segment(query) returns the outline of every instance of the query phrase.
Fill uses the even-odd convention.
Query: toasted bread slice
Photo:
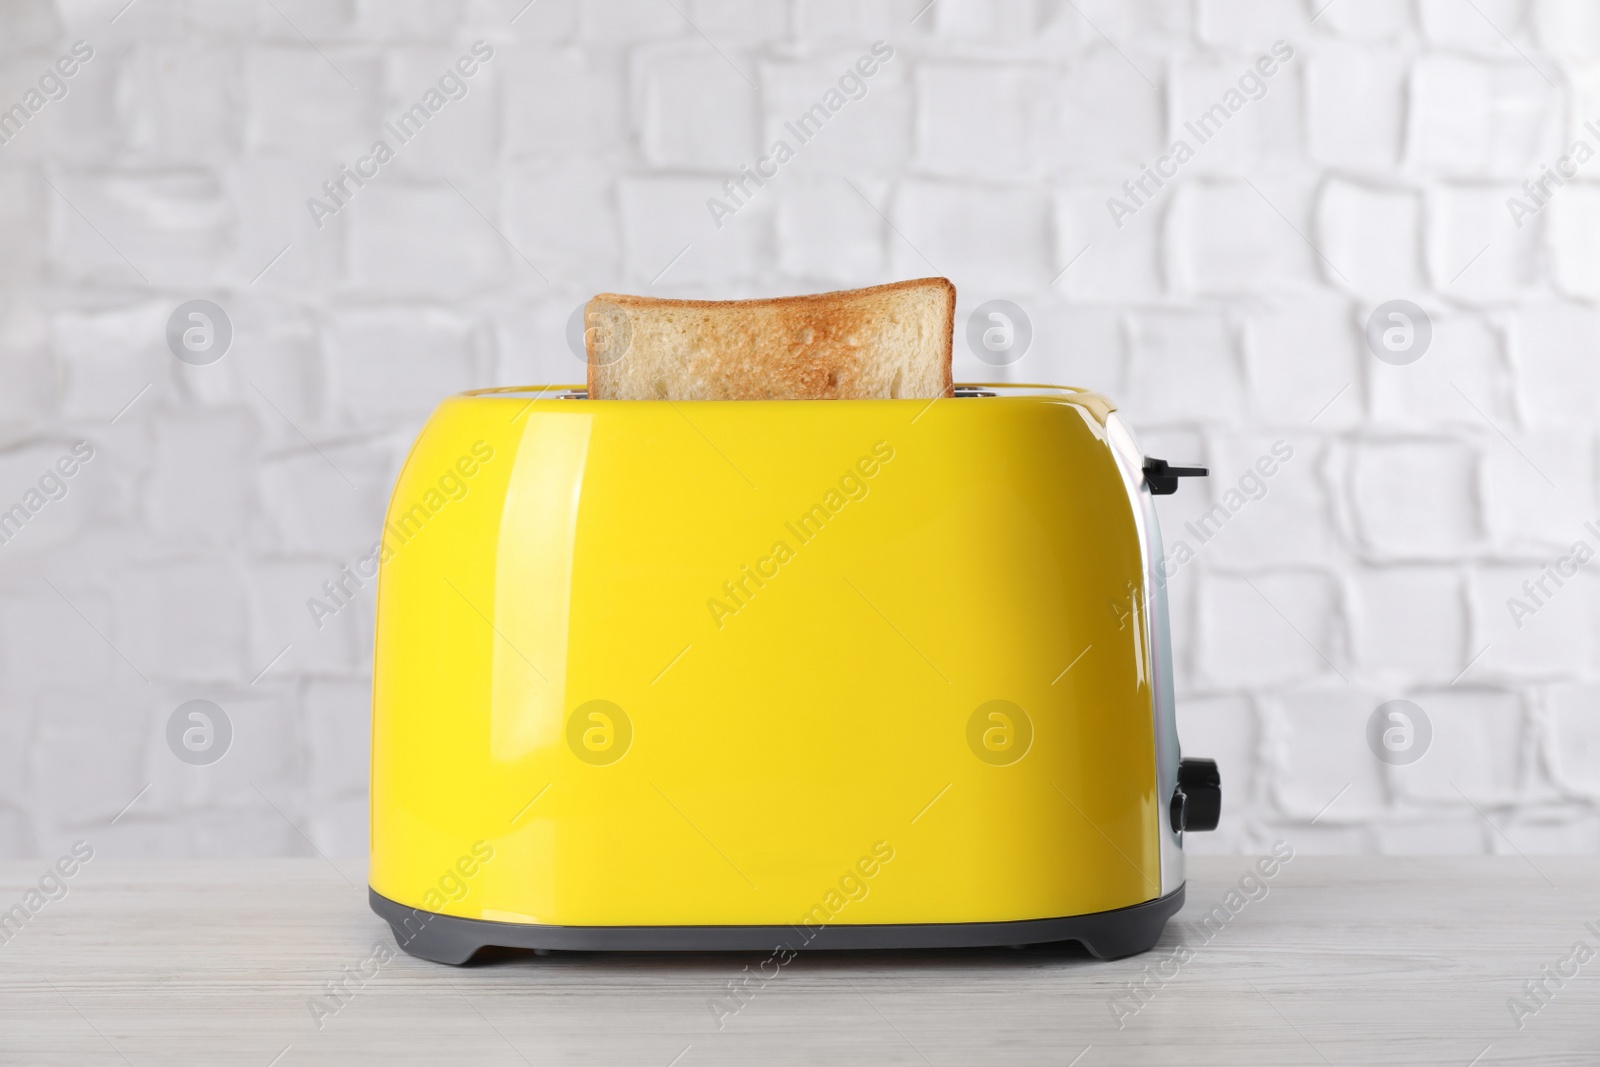
[[[776,299],[725,301],[682,301],[603,293],[589,302],[584,316],[590,399],[671,400],[844,399],[931,398],[951,395],[955,288],[946,278],[928,278],[854,290]]]

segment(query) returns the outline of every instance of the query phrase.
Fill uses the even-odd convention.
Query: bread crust
[[[598,294],[584,309],[589,396],[594,399],[817,399],[928,398],[951,395],[955,288],[946,278],[923,278],[858,289],[777,298],[722,301],[672,300],[613,293]]]

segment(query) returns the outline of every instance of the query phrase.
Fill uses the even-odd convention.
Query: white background
[[[96,458],[0,552],[0,858],[51,854],[90,829],[105,855],[364,854],[371,594],[316,630],[304,602],[371,544],[403,452],[438,398],[463,387],[582,379],[563,337],[571,310],[599,289],[709,298],[798,293],[944,273],[959,289],[958,332],[981,300],[1015,300],[1033,321],[1033,348],[1003,372],[983,367],[957,338],[957,377],[1090,385],[1114,397],[1152,455],[1210,465],[1215,477],[1161,503],[1169,544],[1277,440],[1295,454],[1170,583],[1185,750],[1222,761],[1225,825],[1191,848],[1250,851],[1285,833],[1304,851],[1593,852],[1600,848],[1596,582],[1587,568],[1517,630],[1505,602],[1580,537],[1594,517],[1600,277],[1598,161],[1519,229],[1505,203],[1600,117],[1600,8],[1579,2],[1337,0],[1321,3],[907,0],[310,2],[8,0],[0,5],[0,106],[10,107],[79,38],[95,55],[0,153],[0,501],[9,508],[75,440],[92,442]],[[479,38],[495,48],[464,99],[450,103],[320,230],[305,204]],[[719,230],[705,204],[881,38],[896,52],[855,100]],[[1365,722],[1378,703],[1403,696],[1422,705],[1434,724],[1433,749],[1415,766],[1387,770],[1366,750]],[[234,321],[234,347],[213,367],[180,365],[163,340],[168,314],[192,297],[218,301]],[[236,733],[223,763],[191,769],[166,749],[167,715],[195,697],[225,706]],[[1389,299],[1414,300],[1432,319],[1432,347],[1409,367],[1380,364],[1362,342],[1367,314]],[[1295,53],[1208,144],[1183,130],[1279,38]],[[1196,155],[1119,230],[1105,202],[1181,136]]]

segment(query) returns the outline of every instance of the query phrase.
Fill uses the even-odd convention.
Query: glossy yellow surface
[[[1092,409],[1064,390],[1055,396],[812,402],[602,402],[505,391],[449,398],[433,415],[405,465],[392,498],[378,595],[372,762],[371,887],[402,904],[473,918],[560,925],[789,924],[822,910],[832,924],[970,922],[1065,916],[1122,907],[1160,895],[1148,650],[1142,637],[1139,547],[1127,493]]]

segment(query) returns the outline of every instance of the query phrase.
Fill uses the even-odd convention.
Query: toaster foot
[[[776,945],[796,950],[877,950],[990,947],[1077,941],[1098,959],[1115,959],[1148,951],[1158,943],[1168,919],[1183,906],[1184,885],[1165,896],[1119,909],[1076,916],[1030,920],[990,922],[808,926],[599,926],[583,927],[524,924],[461,918],[407,907],[368,889],[372,911],[389,923],[400,948],[415,957],[452,965],[466,964],[479,949],[491,946],[540,950],[599,951],[771,951]]]

